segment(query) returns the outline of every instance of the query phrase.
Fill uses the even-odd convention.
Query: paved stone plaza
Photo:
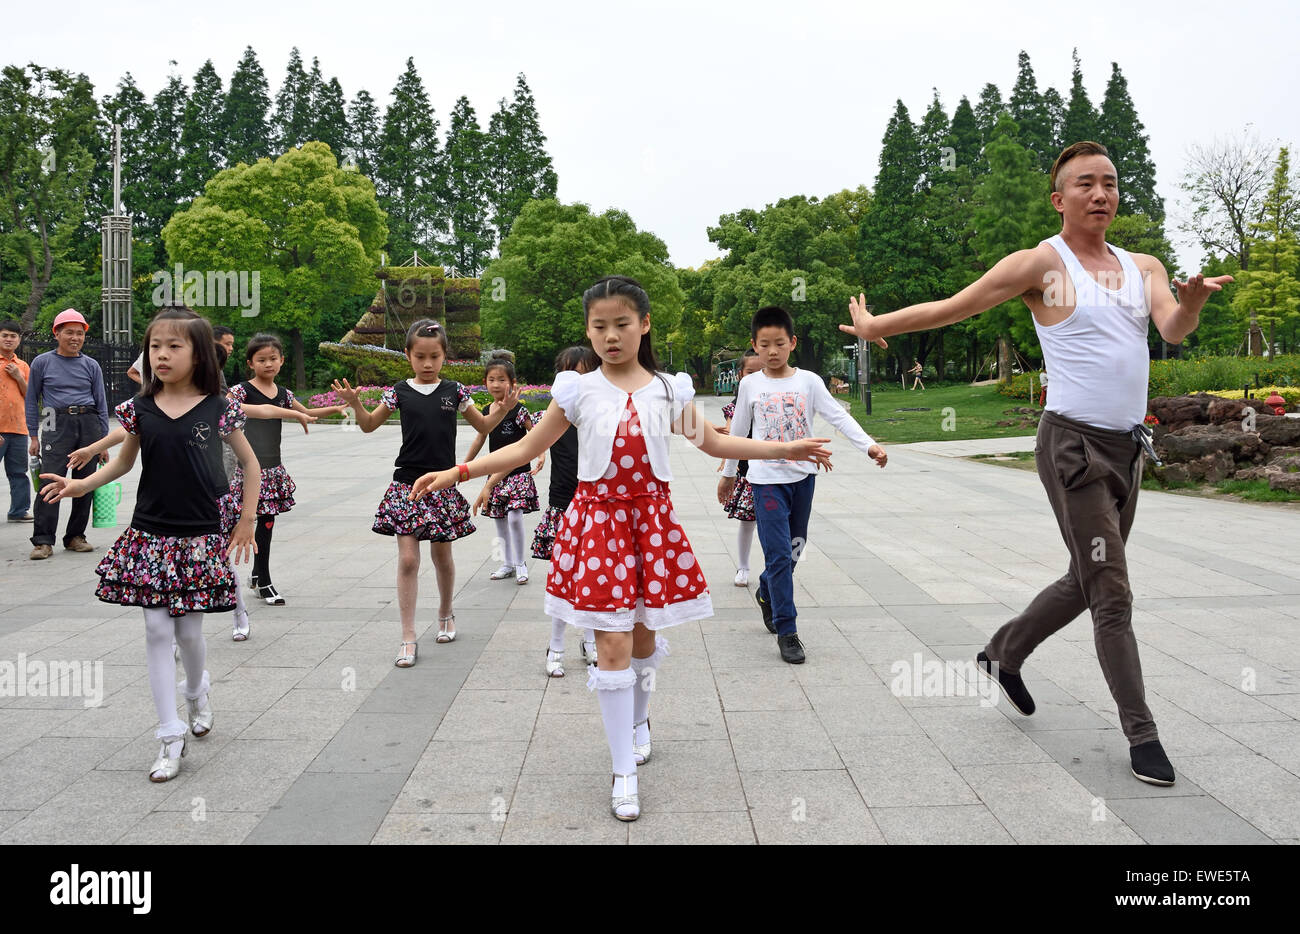
[[[271,566],[287,607],[252,606],[252,639],[232,643],[228,613],[206,621],[215,727],[208,739],[190,742],[177,779],[151,784],[145,774],[157,751],[139,611],[95,601],[93,567],[130,517],[138,469],[126,478],[118,528],[87,531],[96,553],[28,561],[30,526],[0,526],[0,663],[102,661],[103,703],[88,708],[84,697],[0,696],[0,843],[476,843],[480,842],[1193,843],[1296,842],[1300,834],[1300,510],[1143,493],[1128,553],[1149,703],[1179,777],[1172,789],[1148,786],[1130,776],[1127,751],[1084,616],[1043,645],[1023,670],[1039,711],[1024,719],[1003,702],[987,707],[957,672],[936,696],[896,696],[894,666],[970,660],[995,629],[1066,568],[1066,553],[1035,473],[963,461],[937,445],[893,446],[884,472],[838,438],[835,471],[819,478],[808,545],[795,577],[806,665],[783,664],[747,589],[733,587],[736,524],[716,504],[716,462],[675,440],[673,500],[711,586],[715,618],[674,628],[651,712],[655,755],[641,771],[642,818],[624,825],[609,815],[609,758],[596,701],[586,690],[575,631],[568,634],[568,677],[548,681],[542,668],[550,621],[541,612],[546,564],[532,561],[529,585],[490,581],[493,524],[457,544],[457,642],[436,645],[436,587],[426,551],[421,578],[419,663],[408,671],[392,667],[400,638],[394,585],[396,546],[369,529],[401,438],[396,426],[368,435],[325,426],[304,434],[286,426],[284,461],[298,483],[297,507],[277,523]],[[1024,449],[1032,438],[959,444],[958,454]],[[703,398],[701,412],[719,421],[717,400]],[[474,434],[462,426],[458,451],[465,452]],[[754,584],[763,556],[754,542]]]

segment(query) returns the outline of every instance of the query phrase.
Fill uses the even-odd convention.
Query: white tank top
[[[1070,282],[1048,283],[1043,292],[1047,303],[1068,304],[1072,294],[1076,310],[1066,319],[1049,327],[1034,321],[1051,382],[1046,409],[1096,427],[1124,431],[1142,423],[1146,412],[1149,369],[1148,332],[1149,310],[1142,276],[1126,250],[1106,244],[1122,265],[1123,283],[1117,289],[1103,287],[1086,271],[1059,234],[1042,242],[1051,245],[1062,258]]]

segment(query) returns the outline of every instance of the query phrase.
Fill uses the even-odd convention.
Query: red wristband
[[[464,482],[470,479],[467,464],[462,463],[457,466],[459,477],[458,482]]]

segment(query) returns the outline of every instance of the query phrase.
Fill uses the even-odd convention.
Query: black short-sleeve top
[[[114,413],[125,429],[140,439],[142,470],[131,526],[138,530],[167,537],[194,537],[220,533],[217,500],[227,489],[222,463],[221,439],[244,427],[246,419],[239,404],[222,395],[207,396],[176,419],[164,414],[153,397],[137,396],[119,405]]]
[[[393,481],[412,485],[425,472],[447,469],[456,465],[455,445],[457,413],[472,405],[472,396],[462,384],[451,380],[440,380],[428,394],[412,387],[410,380],[404,380],[384,391],[380,402],[391,411],[401,411],[402,444],[395,462]]]
[[[521,441],[534,423],[531,415],[522,403],[518,403],[488,435],[489,452],[496,452],[499,448]],[[530,471],[530,464],[524,464],[511,470],[508,476]],[[481,412],[485,417],[489,415],[491,404],[482,406]]]

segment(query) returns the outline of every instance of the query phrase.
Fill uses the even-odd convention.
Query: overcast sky
[[[928,0],[882,4],[802,0],[779,3],[664,2],[628,5],[605,2],[383,3],[189,3],[140,0],[128,5],[66,0],[56,6],[26,4],[6,9],[0,51],[3,64],[39,63],[84,71],[103,97],[128,69],[150,97],[165,83],[172,59],[188,84],[205,59],[211,58],[226,85],[246,44],[254,47],[275,95],[293,45],[340,81],[349,100],[363,86],[384,106],[408,56],[413,56],[444,131],[455,98],[467,94],[484,128],[498,99],[511,93],[517,72],[524,72],[534,93],[564,202],[583,201],[598,211],[617,206],[668,244],[674,264],[691,267],[719,254],[705,231],[721,215],[797,194],[822,195],[874,181],[883,131],[898,98],[918,121],[936,87],[949,116],[962,94],[974,100],[989,80],[1009,96],[1021,48],[1029,52],[1040,90],[1052,85],[1068,98],[1072,48],[1078,46],[1089,96],[1099,106],[1113,61],[1119,63],[1147,132],[1166,209],[1176,220],[1187,146],[1254,127],[1263,139],[1290,143],[1300,137],[1295,44],[1300,14],[1292,0],[1222,2],[1046,3]],[[1201,254],[1168,224],[1184,267],[1199,263]]]

